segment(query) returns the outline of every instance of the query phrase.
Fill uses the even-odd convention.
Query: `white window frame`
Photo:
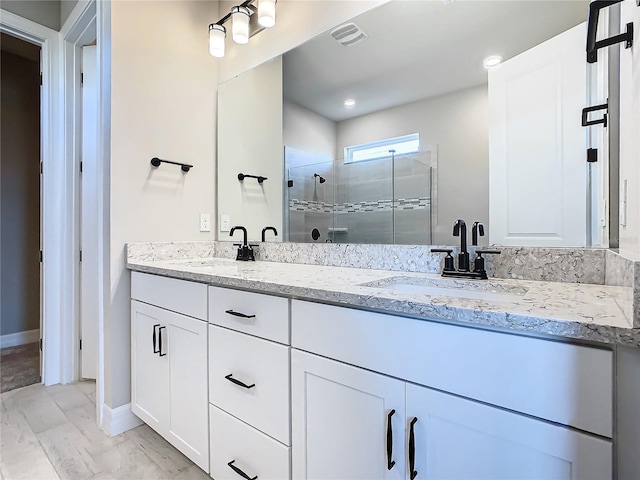
[[[344,148],[344,164],[356,163],[387,158],[391,156],[390,152],[392,149],[396,151],[397,155],[402,155],[418,153],[420,150],[420,143],[419,132],[407,135],[385,139],[358,145],[349,146]],[[354,158],[354,154],[367,151],[371,151],[372,155],[365,158]],[[401,148],[401,145],[416,143],[415,148],[405,149]]]

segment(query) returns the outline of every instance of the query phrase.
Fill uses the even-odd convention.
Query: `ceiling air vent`
[[[337,28],[331,32],[331,36],[337,41],[344,46],[350,46],[355,44],[366,39],[367,37],[366,33],[353,23],[348,23]]]

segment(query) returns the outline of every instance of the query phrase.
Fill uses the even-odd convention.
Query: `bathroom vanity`
[[[448,279],[432,274],[268,262],[238,262],[223,258],[179,260],[143,260],[129,257],[128,266],[132,271],[132,411],[215,479],[396,478],[532,478],[601,479],[614,477],[616,435],[614,406],[616,345],[640,346],[640,333],[621,306],[629,292],[623,287],[494,279],[485,282]]]

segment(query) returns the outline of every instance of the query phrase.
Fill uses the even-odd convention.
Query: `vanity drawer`
[[[289,333],[289,300],[284,298],[231,289],[215,287],[209,287],[209,317],[211,323],[288,345],[290,340]]]
[[[289,446],[290,444],[289,420],[290,416],[290,348],[279,344],[236,332],[220,327],[209,325],[209,402]],[[234,383],[232,379],[245,385]]]
[[[131,272],[131,298],[139,301],[206,321],[207,317],[207,285],[199,283],[137,272]]]
[[[261,480],[285,480],[290,478],[290,447],[285,446],[280,443],[210,404],[210,475],[217,480],[238,480],[242,475],[233,470],[228,464],[233,461],[233,466],[240,469],[250,478],[256,477]]]
[[[292,347],[307,351],[412,382],[574,427],[608,437],[612,437],[613,393],[613,356],[611,351],[577,345],[383,314],[294,300],[292,304]]]

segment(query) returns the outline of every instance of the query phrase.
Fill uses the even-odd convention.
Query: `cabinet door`
[[[411,433],[410,422],[415,418],[414,428],[415,463],[416,479],[484,479],[488,480],[505,479],[530,479],[543,480],[552,479],[575,480],[592,479],[602,480],[612,477],[612,446],[611,442],[546,422],[429,389],[408,384],[406,388],[407,394],[407,422],[409,449],[411,449]]]
[[[208,405],[207,334],[207,322],[166,311],[166,330],[162,331],[163,347],[162,354],[166,354],[169,362],[170,401],[170,420],[167,439],[184,454],[205,471],[209,471]]]
[[[164,436],[169,420],[169,384],[168,361],[166,356],[160,357],[158,351],[160,340],[159,327],[164,324],[164,310],[132,300],[131,323],[132,330],[131,341],[132,363],[132,412],[155,430]]]
[[[293,479],[350,479],[403,479],[405,474],[404,383],[397,380],[324,358],[294,350],[292,354],[292,431]],[[388,449],[395,464],[389,469],[387,454]],[[391,441],[387,441],[388,433]]]

